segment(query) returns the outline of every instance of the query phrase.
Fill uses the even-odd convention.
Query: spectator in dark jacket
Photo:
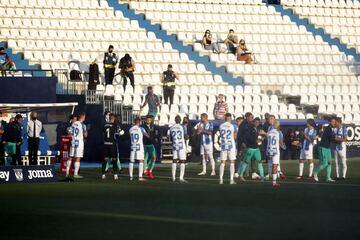
[[[9,123],[5,128],[3,137],[2,141],[5,146],[5,150],[9,156],[8,161],[8,163],[11,159],[11,164],[14,165],[21,165],[21,156],[20,147],[22,143],[22,117],[20,114],[16,116],[14,121]]]

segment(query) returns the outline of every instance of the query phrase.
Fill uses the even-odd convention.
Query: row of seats
[[[358,82],[357,84],[349,85],[340,84],[338,85],[292,85],[288,85],[284,86],[283,93],[285,95],[292,95],[311,94],[321,95],[324,94],[329,95],[340,94],[344,97],[346,95],[350,95],[357,94],[360,90],[360,85]]]
[[[315,8],[320,8],[324,7],[331,8],[337,8],[341,9],[348,8],[359,8],[360,6],[360,5],[359,1],[355,0],[306,0],[282,0],[282,4],[288,6],[307,6]]]
[[[51,8],[72,9],[107,9],[108,7],[107,1],[103,0],[101,0],[99,5],[99,1],[87,0],[69,0],[65,1],[51,0],[0,0],[0,6],[4,7],[7,6],[13,6],[34,7],[39,8],[39,6],[44,7]]]
[[[341,95],[341,93],[340,93],[336,95],[330,95],[332,94],[327,95],[307,94],[309,95],[303,94],[302,94],[300,99],[300,103],[306,105],[312,105],[322,103],[328,103],[332,104],[335,103],[348,104],[353,103],[351,104],[358,103],[359,101],[359,95],[354,94],[350,95]]]

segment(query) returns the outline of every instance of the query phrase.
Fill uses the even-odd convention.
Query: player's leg
[[[202,159],[202,172],[201,172],[197,175],[204,175],[206,174],[207,156],[206,154],[204,145],[201,145],[200,148],[200,152]]]
[[[259,149],[255,149],[255,151],[253,155],[255,160],[257,161],[258,165],[257,164],[258,168],[258,171],[261,178],[264,179],[264,171],[262,163],[261,153]]]
[[[207,152],[208,156],[211,166],[212,170],[211,172],[211,176],[215,176],[216,175],[215,166],[215,160],[213,154],[213,146],[211,145],[210,144],[207,148]]]
[[[245,181],[244,177],[244,173],[253,156],[253,149],[247,148],[244,152],[243,160],[240,165],[238,171],[240,176],[238,177],[243,181]]]
[[[114,180],[118,180],[118,176],[119,170],[117,160],[114,156],[112,159],[111,158],[113,168],[114,176]]]
[[[339,179],[340,177],[340,170],[341,166],[339,165],[341,165],[340,161],[341,161],[339,154],[339,151],[337,150],[335,150],[333,151],[335,164],[336,172],[336,178]]]
[[[106,174],[108,169],[108,159],[109,155],[107,146],[104,146],[103,151],[102,169],[102,179],[105,179],[106,178]]]
[[[80,141],[82,142],[79,142],[79,144],[77,148],[77,150],[75,154],[74,171],[74,178],[84,178],[77,173],[79,173],[80,165],[80,161],[83,156],[84,150],[84,142]]]
[[[180,162],[179,160],[180,164],[180,182],[184,183],[188,182],[184,179],[185,172],[186,160],[187,156],[186,153],[186,149],[183,149],[179,151],[179,157],[178,155]]]
[[[226,160],[223,160],[222,158],[219,169],[220,182],[218,183],[223,184],[223,178],[225,166]]]
[[[299,161],[299,174],[297,178],[295,179],[302,179],[303,177],[304,162],[306,161],[304,159],[301,155],[301,159]]]
[[[139,160],[139,166],[138,177],[139,181],[145,181],[145,179],[143,177],[144,160]]]
[[[278,183],[277,182],[278,169],[278,165],[280,161],[280,155],[276,155],[272,157],[271,158],[271,162],[273,163],[272,168],[272,185],[275,187],[277,187],[281,185]]]
[[[346,150],[345,148],[341,150],[340,153],[341,160],[342,166],[342,175],[340,176],[342,179],[346,179],[347,169],[347,163]]]
[[[236,151],[229,151],[228,154],[228,158],[230,161],[230,184],[236,184],[235,180],[234,182],[235,169],[236,155]]]
[[[70,170],[72,162],[72,158],[70,157],[69,157],[66,162],[66,177],[69,177],[70,175]]]
[[[130,154],[129,170],[130,181],[134,180],[133,179],[133,169],[136,156],[136,152],[132,150]]]
[[[312,159],[310,159],[308,160],[309,164],[309,177],[310,179],[313,175],[314,165],[314,160]]]
[[[149,146],[145,145],[144,146],[144,170],[145,168],[144,173],[144,175],[149,175],[149,163],[150,159],[149,161],[150,156],[149,151]]]
[[[150,165],[148,165],[149,171],[149,177],[152,179],[154,179],[153,171],[156,163],[157,157],[157,155],[156,150],[154,145],[152,145],[150,149]]]
[[[177,164],[178,156],[178,152],[177,150],[173,150],[173,156],[172,171],[172,181],[175,182],[176,180],[176,172]]]

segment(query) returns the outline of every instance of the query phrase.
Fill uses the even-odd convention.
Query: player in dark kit
[[[114,175],[114,179],[117,180],[118,178],[119,167],[117,161],[118,152],[117,145],[117,141],[118,137],[124,134],[124,132],[117,123],[115,123],[116,118],[114,114],[110,114],[109,119],[109,121],[105,123],[103,132],[104,136],[103,160],[102,167],[102,179],[106,178],[107,167],[108,161],[111,161],[113,166]]]

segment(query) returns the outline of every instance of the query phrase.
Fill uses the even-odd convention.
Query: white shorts
[[[313,160],[313,146],[311,145],[308,150],[302,149],[301,148],[300,156],[300,160]]]
[[[229,160],[231,161],[235,161],[236,159],[236,152],[235,150],[231,150],[229,151],[221,151],[220,154],[220,160],[223,161]]]
[[[182,161],[186,160],[187,155],[186,153],[186,149],[182,149],[180,150],[173,150],[173,160],[184,160]]]
[[[280,156],[278,153],[277,155],[270,157],[269,156],[269,160],[273,163],[271,164],[279,164],[280,162]]]
[[[200,148],[200,154],[202,155],[206,154],[207,155],[212,155],[213,153],[213,145],[211,144],[202,144]]]
[[[76,146],[71,145],[70,150],[70,157],[75,158],[83,158],[84,150],[84,143],[83,141],[79,141],[78,146],[74,147]]]
[[[144,151],[131,151],[130,156],[130,162],[135,162],[137,160],[144,160]]]

